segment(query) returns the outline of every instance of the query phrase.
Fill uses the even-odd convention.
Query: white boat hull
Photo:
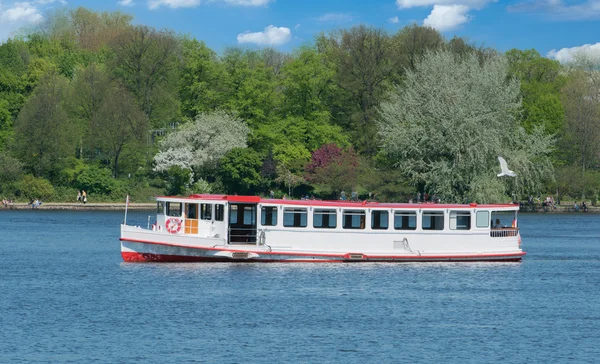
[[[135,228],[122,225],[121,250],[122,258],[127,262],[438,262],[461,261],[520,261],[526,253],[520,250],[495,251],[483,252],[461,252],[389,251],[317,251],[290,249],[283,249],[279,250],[268,245],[226,244],[224,239],[212,238],[200,238],[196,236],[174,235]]]

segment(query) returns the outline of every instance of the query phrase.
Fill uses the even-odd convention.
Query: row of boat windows
[[[417,230],[417,211],[394,211],[393,214],[385,210],[371,210],[370,215],[370,227],[374,230],[386,230],[390,228],[390,223],[394,230]],[[312,224],[313,228],[332,229],[337,228],[338,221],[337,217],[338,211],[334,209],[314,209],[312,217]],[[284,208],[283,213],[283,227],[308,227],[308,212],[306,208]],[[367,214],[366,210],[343,210],[341,222],[343,229],[365,229]],[[426,211],[421,214],[421,229],[426,230],[443,230],[445,216],[443,211]],[[449,211],[449,228],[453,230],[471,230],[471,213],[467,211]],[[266,226],[276,226],[278,222],[278,208],[274,206],[262,206],[261,211],[261,225]],[[482,228],[489,227],[489,211],[476,211],[476,226]]]
[[[156,208],[159,213],[165,211],[168,216],[184,217],[190,219],[212,220],[214,208],[214,221],[224,221],[225,204],[187,204],[167,202],[165,206],[161,200]],[[370,215],[370,227],[374,230],[386,230],[390,228],[390,222],[394,230],[417,230],[417,211],[394,211],[392,215],[388,210],[371,210]],[[338,227],[337,209],[315,208],[312,214],[312,227],[322,229],[334,229]],[[240,224],[252,226],[256,224],[256,206],[242,206],[230,205],[229,224]],[[357,209],[346,209],[341,212],[342,216],[341,222],[343,229],[365,229],[367,214],[365,210]],[[308,227],[308,210],[304,208],[283,208],[283,227]],[[444,230],[445,213],[441,211],[424,211],[421,215],[421,229],[426,230]],[[471,230],[471,213],[467,211],[449,211],[449,228],[453,230]],[[266,226],[278,226],[278,206],[262,206],[261,211],[261,225]],[[476,227],[481,228],[489,227],[490,216],[489,211],[476,211]]]
[[[162,200],[157,203],[157,213],[166,212],[167,216],[180,217],[191,219],[212,220],[213,212],[213,206],[214,208],[214,215],[215,221],[224,221],[225,209],[225,205],[221,204],[193,204],[195,203],[186,204],[171,202],[166,202],[166,206]]]

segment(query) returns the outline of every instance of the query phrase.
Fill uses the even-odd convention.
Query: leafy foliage
[[[227,153],[221,160],[219,164],[219,173],[223,182],[228,187],[228,193],[250,194],[255,193],[262,183],[262,179],[260,173],[260,169],[262,166],[262,162],[257,152],[248,148],[234,148]]]
[[[51,183],[47,180],[43,178],[38,178],[31,175],[27,175],[20,181],[19,186],[20,194],[25,197],[29,200],[37,199],[46,200],[50,199],[54,193],[54,189]]]
[[[76,176],[76,188],[85,190],[89,194],[109,194],[116,188],[116,184],[111,175],[111,171],[108,169],[96,166],[89,166]]]
[[[503,195],[514,186],[496,182],[497,156],[502,154],[518,174],[521,185],[530,187],[539,185],[542,174],[552,174],[551,164],[547,156],[553,145],[553,140],[543,135],[528,136],[521,128],[516,117],[519,106],[519,81],[507,78],[507,61],[501,56],[493,57],[481,63],[475,54],[458,61],[449,50],[427,55],[414,71],[407,71],[405,87],[389,94],[390,101],[381,104],[381,136],[384,141],[383,151],[415,186],[423,186],[423,191],[436,194],[444,200],[461,202],[466,200],[488,202]]]
[[[219,160],[230,150],[234,148],[245,148],[249,129],[243,121],[235,116],[224,111],[217,111],[212,113],[198,115],[194,121],[183,125],[176,131],[168,135],[160,144],[160,152],[154,157],[155,171],[165,171],[174,165],[183,168],[214,168]]]

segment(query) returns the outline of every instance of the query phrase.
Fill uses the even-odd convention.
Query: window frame
[[[261,206],[261,225],[264,226],[277,226],[278,220],[278,207],[276,206]],[[267,217],[270,213],[271,219],[271,223],[267,224]],[[268,212],[266,211],[269,210]]]
[[[471,230],[472,224],[472,218],[471,213],[470,211],[462,210],[450,210],[449,215],[450,225],[449,223],[450,230],[458,230],[462,231],[467,230]],[[463,216],[468,216],[468,222],[466,226],[467,227],[460,226],[458,225],[459,219],[460,216],[465,217]],[[452,226],[453,226],[452,219],[456,220],[454,225],[454,229]]]
[[[417,229],[418,220],[417,217],[418,216],[417,211],[411,210],[395,210],[393,216],[394,217],[393,224],[394,230],[404,230],[413,231]],[[403,217],[408,216],[407,223],[407,227],[403,227],[403,225],[398,226],[396,223],[398,217]],[[414,224],[412,227],[410,223],[411,221],[411,216]],[[400,220],[403,222],[403,219]]]
[[[421,220],[422,224],[422,230],[429,231],[441,231],[445,230],[445,213],[442,211],[428,210],[422,212],[422,216]],[[425,222],[426,217],[430,217],[430,225],[429,227],[426,227]],[[438,219],[436,217],[441,217],[441,224],[438,223]],[[433,218],[433,219],[431,217],[435,217]]]
[[[299,207],[285,207],[283,210],[283,226],[287,228],[306,228],[308,225],[308,209]],[[286,214],[293,214],[293,221],[292,225],[286,224]],[[302,218],[304,215],[304,224]]]
[[[313,211],[313,228],[320,229],[333,229],[337,228],[337,210],[334,208],[315,208]],[[316,224],[317,220],[316,215],[321,215],[321,225],[317,226]],[[322,217],[326,215],[328,224],[324,225],[323,223],[325,219]],[[330,225],[333,221],[333,226]]]
[[[342,228],[346,230],[364,230],[366,226],[366,211],[363,209],[343,209],[342,212]],[[358,226],[355,226],[354,216],[359,216],[358,222]],[[349,226],[348,226],[347,222],[350,222]],[[350,217],[350,219],[347,218]]]
[[[388,230],[389,228],[389,215],[390,217],[389,211],[385,210],[372,210],[371,213],[371,229],[374,230]],[[385,214],[386,216],[385,220],[386,222],[386,226],[384,227],[381,226],[381,222],[383,221],[381,215]],[[375,225],[375,221],[378,221],[378,226],[376,227]],[[379,215],[377,220],[375,217],[377,213]]]

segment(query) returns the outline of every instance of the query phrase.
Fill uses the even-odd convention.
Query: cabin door
[[[257,204],[233,203],[229,205],[229,220],[228,235],[230,244],[256,244],[257,238]]]
[[[184,230],[186,234],[198,234],[198,204],[194,203],[185,204],[185,211],[184,215],[185,219],[185,228]]]

